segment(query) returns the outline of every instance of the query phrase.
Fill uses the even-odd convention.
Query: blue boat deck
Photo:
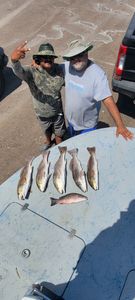
[[[5,300],[10,296],[10,300],[18,300],[22,298],[29,287],[36,281],[42,281],[47,282],[48,286],[59,295],[63,294],[64,300],[73,300],[77,299],[82,300],[88,299],[97,300],[131,300],[135,299],[135,199],[135,138],[131,141],[126,141],[121,137],[115,138],[115,128],[106,128],[74,137],[62,143],[61,146],[67,146],[68,150],[75,148],[79,149],[78,156],[82,164],[84,171],[86,171],[89,154],[86,148],[95,146],[99,169],[99,190],[95,191],[89,186],[86,194],[89,200],[75,204],[50,206],[50,197],[60,197],[53,184],[51,175],[47,189],[45,193],[40,192],[36,185],[35,179],[37,168],[42,157],[40,156],[34,159],[33,164],[34,168],[32,189],[28,199],[23,201],[18,200],[16,190],[20,174],[20,170],[3,183],[0,188],[0,228],[1,232],[0,253],[0,299]],[[71,157],[67,152],[67,187],[66,194],[73,192],[82,193],[75,184],[69,166]],[[51,163],[50,172],[53,173],[53,168],[56,161],[59,156],[59,151],[57,145],[51,149],[49,160]],[[22,206],[26,203],[30,204],[27,210],[22,210]],[[135,134],[135,128],[130,128],[133,133]]]

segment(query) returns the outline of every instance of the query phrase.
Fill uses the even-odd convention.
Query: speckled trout
[[[67,163],[65,156],[66,158],[66,155],[67,147],[60,147],[59,145],[58,149],[59,147],[60,154],[59,158],[56,163],[54,167],[53,180],[54,185],[58,191],[60,193],[64,193],[66,189],[66,161]]]
[[[72,193],[62,196],[59,198],[58,199],[50,197],[52,198],[50,198],[51,200],[51,206],[53,206],[57,204],[69,204],[76,203],[87,200],[88,198],[86,196],[76,193]]]
[[[51,151],[46,151],[43,153],[43,157],[38,167],[36,177],[36,183],[40,191],[44,192],[45,191],[47,187],[48,181],[51,175],[49,175],[49,171],[50,163],[49,164],[48,159],[50,152]]]
[[[33,172],[32,162],[34,158],[33,158],[25,165],[27,166],[24,166],[20,174],[20,177],[17,188],[17,193],[18,197],[20,200],[24,200],[26,198],[31,186],[32,180],[32,170]]]
[[[87,178],[90,185],[94,190],[98,190],[99,188],[99,180],[98,167],[98,163],[96,157],[96,148],[94,147],[88,147],[87,150],[89,151],[90,155],[89,162],[88,160],[87,173]]]
[[[75,149],[69,150],[68,152],[72,157],[71,161],[70,162],[70,170],[71,168],[73,178],[77,186],[84,192],[88,191],[87,190],[86,178],[85,174],[81,165],[81,163],[78,158],[78,150],[77,148]]]

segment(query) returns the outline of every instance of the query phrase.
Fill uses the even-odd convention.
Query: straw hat
[[[82,53],[85,52],[86,52],[92,49],[93,47],[92,43],[87,43],[77,40],[73,40],[75,41],[72,41],[69,45],[67,50],[66,50],[64,55],[63,56],[64,59],[67,59]]]

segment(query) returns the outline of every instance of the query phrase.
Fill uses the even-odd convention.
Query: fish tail
[[[72,157],[73,155],[78,153],[78,149],[76,148],[73,149],[68,151],[68,152]]]
[[[67,149],[67,147],[66,146],[62,147],[58,146],[58,148],[61,154],[62,153],[66,153]]]
[[[51,206],[53,206],[57,204],[57,199],[50,197],[51,202]]]
[[[96,150],[96,148],[94,147],[87,147],[88,152],[91,154],[95,154]]]

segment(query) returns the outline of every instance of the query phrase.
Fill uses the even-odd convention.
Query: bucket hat
[[[84,52],[91,50],[93,47],[92,43],[87,43],[77,40],[73,40],[75,41],[72,41],[69,45],[67,50],[66,50],[64,55],[63,56],[64,59],[70,59],[72,57]]]
[[[48,43],[44,43],[46,44],[41,44],[39,48],[37,53],[33,55],[33,59],[38,56],[53,56],[55,58],[59,57],[55,54],[54,49],[52,45]]]

